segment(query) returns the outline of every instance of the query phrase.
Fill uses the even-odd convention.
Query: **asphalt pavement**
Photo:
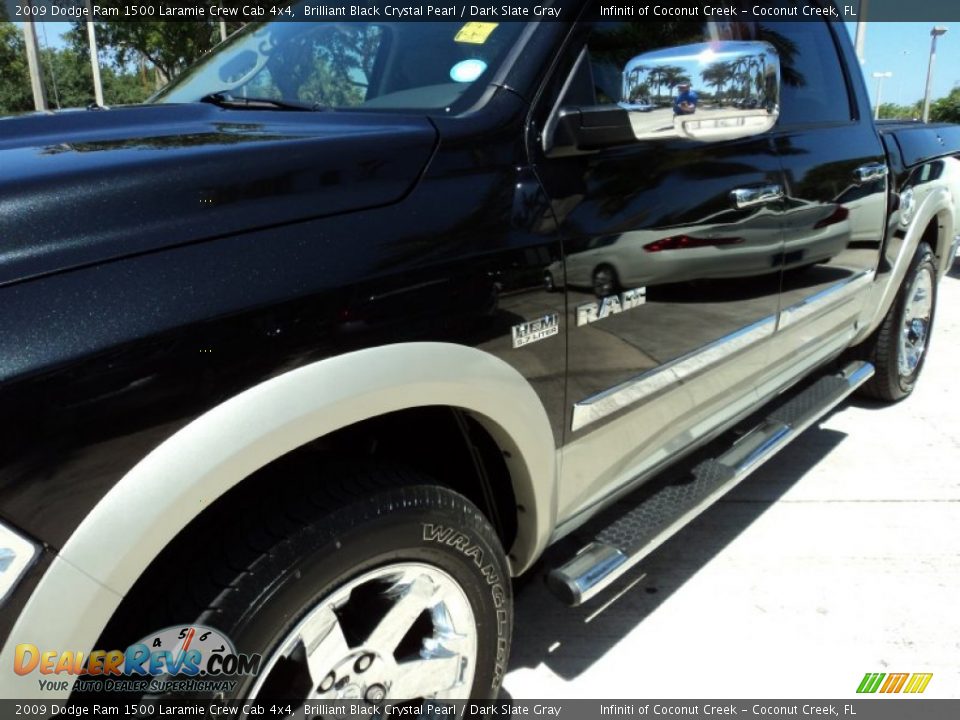
[[[504,698],[852,698],[865,672],[933,673],[923,697],[960,699],[960,262],[940,284],[934,335],[923,375],[912,397],[890,407],[855,399],[840,406],[600,596],[581,608],[568,608],[546,591],[542,566],[517,587],[513,656],[504,684]]]

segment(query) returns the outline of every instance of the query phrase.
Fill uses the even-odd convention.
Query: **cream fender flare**
[[[90,650],[122,599],[152,560],[188,522],[236,484],[271,461],[321,436],[368,418],[411,407],[437,405],[461,407],[484,425],[500,445],[512,477],[517,503],[524,506],[515,543],[510,550],[511,571],[518,573],[527,568],[545,547],[556,520],[555,442],[545,410],[529,383],[512,367],[493,355],[469,347],[442,343],[407,343],[367,349],[316,362],[268,380],[237,395],[200,416],[158,446],[123,477],[92,510],[66,542],[19,617],[0,655],[0,667],[12,668],[15,644],[29,642],[43,649]],[[25,698],[39,695],[36,673],[21,677],[5,672],[0,675],[3,696]],[[52,701],[53,696],[48,690],[41,696]]]
[[[923,199],[908,227],[889,275],[882,282],[874,282],[870,294],[864,306],[863,323],[853,342],[855,344],[867,338],[880,325],[894,301],[906,275],[917,248],[929,223],[934,220],[940,227],[940,232],[947,235],[946,247],[949,247],[954,225],[954,204],[949,190],[945,186],[933,190]],[[941,263],[946,262],[946,258],[941,258]]]

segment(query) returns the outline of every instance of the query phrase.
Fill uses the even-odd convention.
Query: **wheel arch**
[[[958,230],[956,223],[956,206],[942,208],[931,221],[936,223],[935,244],[931,244],[936,258],[938,278],[942,278],[950,269],[954,258],[949,253],[954,247],[953,240]]]
[[[886,281],[875,283],[871,297],[864,307],[870,313],[862,325],[853,344],[859,343],[868,338],[880,325],[893,303],[906,275],[917,248],[921,242],[929,242],[937,258],[939,277],[948,269],[951,261],[946,258],[955,226],[954,204],[949,189],[942,187],[928,194],[920,205],[905,232],[895,258],[889,259],[890,269]]]
[[[11,661],[16,642],[89,650],[139,576],[188,523],[228,491],[273,461],[335,431],[385,414],[415,407],[436,406],[454,407],[477,422],[499,447],[507,467],[519,513],[515,540],[508,554],[514,575],[529,567],[546,545],[556,519],[555,442],[546,412],[531,385],[512,367],[493,355],[470,347],[443,343],[406,343],[366,349],[322,360],[269,379],[229,399],[200,416],[152,450],[105,495],[67,540],[17,621],[0,656],[0,662]],[[49,598],[68,594],[76,600],[53,622],[48,621]]]

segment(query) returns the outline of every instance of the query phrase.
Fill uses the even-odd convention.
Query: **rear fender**
[[[891,266],[890,272],[879,276],[879,280],[872,285],[861,318],[861,326],[853,343],[859,343],[871,335],[881,323],[892,305],[907,273],[912,260],[928,226],[932,223],[937,227],[938,237],[937,246],[940,277],[949,269],[952,259],[947,257],[955,226],[955,206],[952,192],[946,185],[929,191],[919,204],[914,216],[907,226],[895,257],[887,259]],[[890,222],[899,223],[899,211],[890,215]],[[888,229],[888,233],[900,231],[900,227]]]

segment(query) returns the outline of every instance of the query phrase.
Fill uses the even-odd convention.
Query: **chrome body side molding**
[[[573,409],[572,430],[576,431],[635,403],[658,391],[704,370],[726,359],[732,355],[772,335],[776,325],[776,317],[771,315],[667,364],[644,373],[615,387],[576,403]]]
[[[787,328],[839,305],[860,293],[872,284],[876,273],[871,270],[859,273],[781,310],[779,316],[771,315],[669,363],[641,374],[637,377],[574,404],[571,430],[576,431],[640,401],[661,390],[722,362],[731,356],[772,335],[775,331]]]
[[[838,305],[869,287],[875,278],[875,271],[864,271],[831,286],[806,298],[800,302],[782,309],[779,316],[778,329],[782,329],[796,324],[827,309]]]

